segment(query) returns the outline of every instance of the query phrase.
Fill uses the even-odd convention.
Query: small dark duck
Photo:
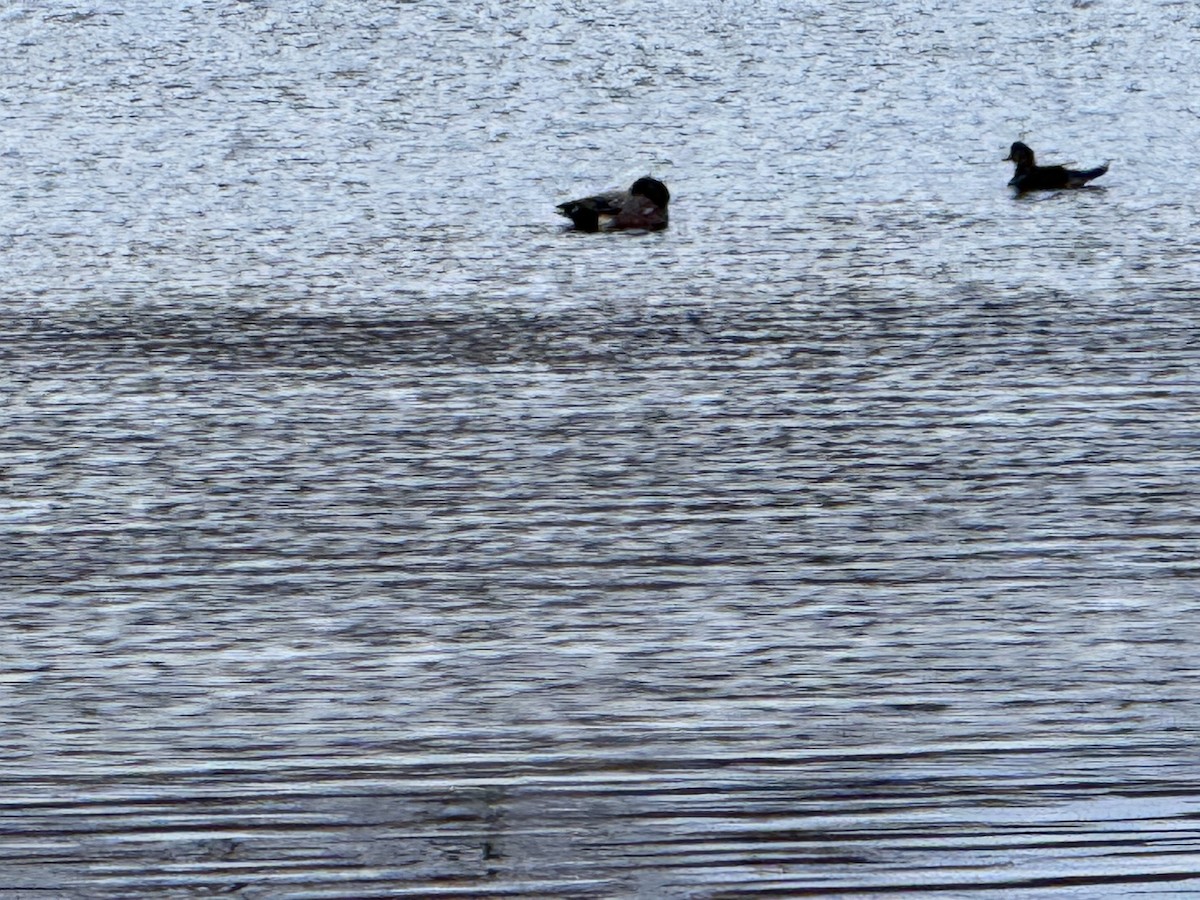
[[[1108,169],[1108,164],[1087,170],[1073,170],[1060,166],[1037,166],[1033,150],[1025,144],[1018,141],[1011,145],[1009,156],[1004,159],[1015,163],[1015,174],[1008,184],[1021,192],[1035,190],[1055,190],[1080,187],[1106,173]]]
[[[575,230],[589,232],[635,229],[658,230],[667,227],[670,195],[664,183],[652,177],[646,176],[636,180],[627,191],[616,191],[566,202],[557,206],[558,212],[571,219]]]

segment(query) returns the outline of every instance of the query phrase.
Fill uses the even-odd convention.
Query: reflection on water
[[[4,12],[6,52],[24,74],[0,81],[15,126],[0,149],[11,200],[0,211],[6,333],[0,461],[5,682],[0,708],[7,777],[0,885],[12,895],[321,897],[1174,896],[1197,890],[1197,448],[1195,172],[1177,165],[1190,152],[1193,21],[1185,6],[1074,4],[1032,26],[1022,9],[876,7],[844,2],[822,11],[756,5],[479,8],[387,4],[262,7]],[[672,228],[654,236],[562,234],[553,203],[651,170],[672,187]],[[1113,156],[1104,189],[1013,199],[1002,155],[1019,136],[1058,159]]]

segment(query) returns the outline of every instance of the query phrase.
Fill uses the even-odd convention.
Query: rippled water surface
[[[0,892],[5,898],[750,897],[1172,897],[1200,895],[1200,562],[1199,8],[1173,2],[776,3],[196,3],[0,4],[0,173],[2,627]],[[672,227],[655,235],[563,233],[553,204],[649,173],[671,185]],[[1093,190],[1013,198],[1003,155],[1020,138],[1048,161],[1112,165]]]

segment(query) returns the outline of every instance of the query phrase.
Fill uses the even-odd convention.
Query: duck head
[[[1033,150],[1023,143],[1019,141],[1013,143],[1010,148],[1010,152],[1004,161],[1012,161],[1019,167],[1033,167],[1035,164],[1035,158]]]
[[[664,183],[652,177],[646,176],[636,180],[630,188],[630,194],[645,197],[658,208],[664,208],[668,205],[670,198],[669,191]]]

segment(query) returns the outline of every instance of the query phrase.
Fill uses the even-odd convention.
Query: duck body
[[[1009,156],[1004,159],[1015,163],[1015,174],[1008,184],[1019,192],[1035,190],[1057,190],[1081,187],[1096,178],[1106,173],[1108,169],[1107,164],[1089,170],[1072,170],[1060,165],[1050,166],[1037,166],[1033,150],[1021,142],[1014,142],[1011,146]]]
[[[659,180],[647,176],[636,180],[628,190],[609,192],[566,202],[558,205],[556,210],[571,220],[575,230],[589,232],[636,229],[645,230],[658,230],[667,227],[670,195],[666,186]]]

